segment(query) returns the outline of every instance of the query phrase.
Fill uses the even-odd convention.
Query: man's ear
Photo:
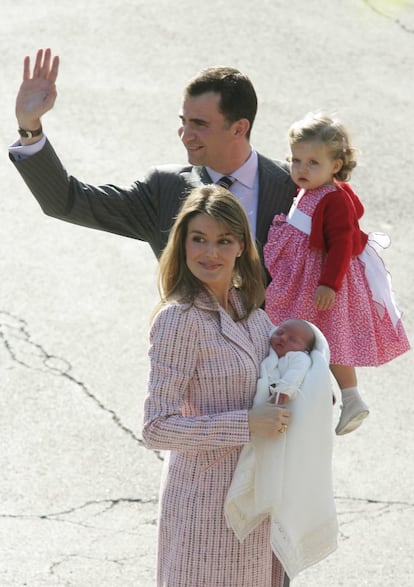
[[[243,118],[238,120],[233,123],[233,131],[235,135],[243,137],[247,134],[250,128],[250,124],[248,120],[249,119]]]

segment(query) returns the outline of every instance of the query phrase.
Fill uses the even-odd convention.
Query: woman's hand
[[[269,401],[254,407],[249,410],[248,415],[249,431],[260,436],[267,437],[274,437],[285,432],[287,430],[291,415],[291,411],[284,407],[280,407]]]

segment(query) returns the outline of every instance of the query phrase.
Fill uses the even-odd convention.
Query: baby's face
[[[301,351],[308,352],[309,337],[309,333],[302,324],[298,324],[297,322],[286,321],[281,324],[272,335],[270,341],[271,346],[280,358],[290,351]]]

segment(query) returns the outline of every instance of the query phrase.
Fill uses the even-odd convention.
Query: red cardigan
[[[311,233],[308,247],[321,249],[327,252],[325,263],[318,283],[329,287],[336,291],[340,289],[343,278],[348,268],[351,258],[360,254],[363,250],[368,239],[368,235],[360,229],[358,220],[362,217],[364,210],[362,203],[348,183],[337,183],[335,190],[325,195],[316,207],[312,219]]]

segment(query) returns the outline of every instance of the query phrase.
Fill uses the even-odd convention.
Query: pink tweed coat
[[[163,308],[155,318],[150,334],[150,350],[151,368],[148,394],[145,401],[143,437],[148,448],[171,451],[167,454],[160,494],[160,512],[158,534],[158,562],[157,587],[282,587],[284,571],[272,553],[269,540],[270,526],[267,519],[241,543],[226,525],[223,508],[225,498],[242,446],[249,441],[247,409],[251,407],[255,393],[260,363],[268,353],[270,331],[273,325],[263,310],[254,311],[246,321],[234,322],[226,312],[203,293],[192,306],[174,303]],[[241,310],[238,292],[232,289],[229,293],[233,306]]]

